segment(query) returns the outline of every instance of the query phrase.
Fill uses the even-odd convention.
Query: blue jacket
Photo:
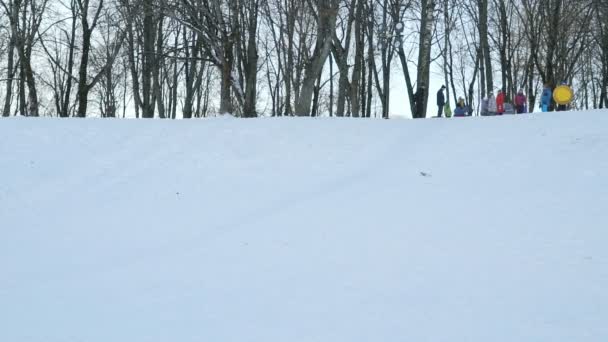
[[[551,102],[552,94],[552,90],[548,88],[545,88],[543,91],[541,98],[541,105],[549,105]]]
[[[467,116],[467,107],[465,106],[457,106],[454,111],[454,116],[457,117],[462,117]]]

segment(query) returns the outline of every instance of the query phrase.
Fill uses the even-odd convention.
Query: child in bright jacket
[[[552,95],[553,97],[553,92],[549,84],[545,84],[545,86],[541,96],[541,108],[543,112],[549,112],[551,103]]]
[[[522,114],[526,112],[526,105],[527,99],[522,89],[520,89],[517,94],[515,98],[515,100],[516,110],[518,114]]]
[[[504,105],[505,103],[505,94],[501,91],[503,90],[499,90],[498,94],[496,98],[497,110],[497,114],[499,115],[503,115],[505,111]]]

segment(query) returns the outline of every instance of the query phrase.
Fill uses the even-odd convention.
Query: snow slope
[[[0,119],[0,342],[77,342],[254,341],[258,342],[527,341],[608,341],[608,114],[600,111],[492,118],[375,121],[316,119],[203,120],[186,122],[29,119]]]

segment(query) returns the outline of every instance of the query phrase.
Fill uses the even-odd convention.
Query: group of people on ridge
[[[508,101],[504,91],[498,90],[496,98],[492,92],[481,101],[480,115],[484,116],[488,116],[508,114],[521,114],[528,113],[527,97],[521,88],[515,96],[512,103]],[[551,111],[552,100],[558,104],[557,111],[568,110],[569,104],[573,98],[573,94],[570,88],[564,83],[553,91],[549,84],[546,84],[541,97],[541,108],[543,112]],[[474,113],[471,106],[467,105],[462,97],[458,98],[456,107],[452,113],[450,106],[447,104],[444,92],[447,86],[443,85],[437,93],[438,117],[447,116],[461,117],[470,116]]]

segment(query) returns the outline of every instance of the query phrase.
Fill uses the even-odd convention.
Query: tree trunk
[[[363,15],[364,11],[363,0],[358,0],[355,17],[355,57],[352,75],[352,82],[350,90],[351,106],[351,113],[353,117],[357,118],[361,116],[360,111],[360,100],[359,96],[360,92],[360,86],[364,61],[364,52],[365,44],[364,46],[363,28],[362,21],[364,24],[364,19]]]
[[[287,34],[287,61],[285,67],[286,71],[284,75],[285,87],[285,116],[293,116],[292,104],[293,92],[292,77],[291,72],[294,68],[294,64],[295,42],[294,43],[295,27],[296,14],[292,7],[292,9],[287,11],[287,28],[286,26]]]
[[[191,119],[193,115],[194,98],[196,90],[194,84],[197,73],[199,47],[201,41],[198,34],[192,32],[192,38],[197,42],[192,49],[185,48],[186,58],[184,62],[185,70],[185,95],[183,109],[183,119]],[[188,39],[188,32],[184,29],[183,36],[183,45],[187,47],[190,43]]]
[[[429,94],[428,88],[430,76],[431,52],[431,48],[433,32],[435,0],[422,0],[422,13],[419,51],[417,80],[418,96],[416,110],[414,118],[425,118],[426,114]]]
[[[154,104],[152,100],[153,95],[152,91],[153,81],[153,71],[156,66],[155,61],[155,34],[156,32],[154,23],[153,0],[143,0],[143,13],[144,17],[143,24],[143,55],[142,78],[142,90],[143,94],[142,109],[142,118],[154,118]]]
[[[135,50],[136,48],[133,24],[128,20],[126,29],[127,35],[128,49],[127,53],[129,64],[131,77],[132,87],[132,92],[134,101],[134,105],[136,118],[140,118],[140,111],[142,107],[142,101],[140,93],[140,86],[139,77],[138,66],[135,59]]]
[[[243,111],[243,116],[246,118],[250,118],[257,117],[257,111],[256,107],[257,101],[257,83],[258,61],[259,58],[256,37],[257,39],[258,7],[257,0],[250,0],[255,2],[251,4],[249,21],[247,51],[247,58],[245,74],[246,89],[245,90],[245,99]]]
[[[26,116],[39,117],[39,105],[38,100],[36,83],[34,74],[31,63],[31,47],[27,47],[27,52],[22,46],[21,53],[21,57],[25,79],[26,85],[28,89],[28,105],[27,112]]]
[[[23,64],[23,62],[22,64],[20,60],[19,67],[20,76],[19,79],[19,114],[22,116],[27,116],[27,110],[26,108],[27,104],[26,95],[25,68]]]
[[[15,42],[15,37],[11,32],[11,35],[7,52],[7,71],[6,73],[7,77],[6,92],[4,105],[2,115],[4,117],[10,116],[11,112],[12,95],[13,81],[15,74],[14,56]]]
[[[234,42],[231,36],[225,34],[223,44],[224,50],[223,62],[221,65],[221,83],[220,114],[233,114],[232,95],[232,73],[234,60],[233,49]]]
[[[153,69],[153,97],[152,106],[156,105],[160,119],[166,119],[165,101],[163,94],[163,88],[161,82],[161,66],[164,62],[163,53],[164,40],[163,31],[163,20],[162,18],[158,20],[157,39],[155,50],[155,55]]]
[[[319,78],[330,51],[332,42],[333,32],[336,24],[337,10],[339,1],[335,0],[318,0],[318,18],[317,39],[315,49],[313,54],[306,64],[305,69],[305,75],[302,83],[300,96],[296,105],[296,115],[301,116],[310,116],[315,81]]]
[[[88,62],[89,58],[90,46],[91,33],[87,26],[83,28],[83,40],[81,56],[81,60],[79,70],[78,95],[78,107],[77,116],[81,118],[85,118],[87,114],[88,98],[89,89],[87,77],[88,73]],[[81,15],[86,16],[86,12]],[[85,24],[83,22],[83,27]]]
[[[67,70],[69,74],[66,77],[66,81],[65,91],[62,100],[59,113],[60,117],[65,118],[70,116],[70,104],[73,81],[71,76],[74,68],[75,42],[76,37],[77,15],[77,11],[76,7],[75,0],[73,0],[71,5],[73,18],[72,21],[71,34],[69,46],[69,52]]]
[[[484,89],[482,89],[482,98],[487,94],[493,93],[494,88],[493,79],[493,71],[491,59],[491,55],[489,46],[488,33],[488,0],[477,0],[479,9],[479,27],[480,43],[484,60],[485,78],[486,87],[484,93]]]

